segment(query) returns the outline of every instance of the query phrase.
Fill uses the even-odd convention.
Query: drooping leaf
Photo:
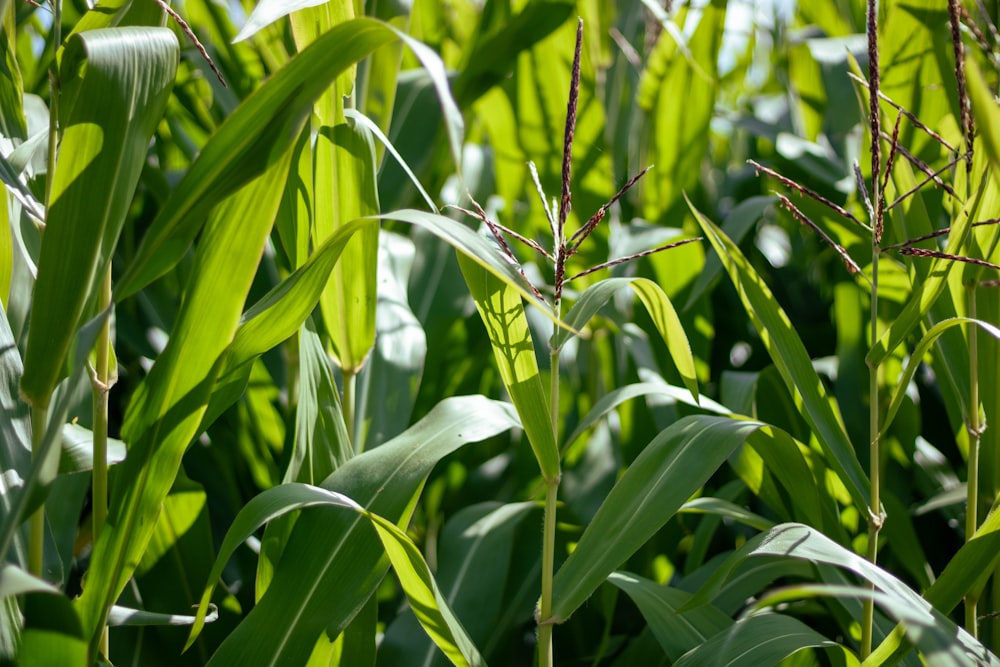
[[[914,350],[910,355],[906,365],[892,393],[889,407],[884,418],[880,437],[885,437],[904,399],[911,380],[933,344],[946,331],[952,327],[964,324],[977,326],[997,339],[1000,339],[1000,329],[984,321],[961,317],[955,317],[937,323],[925,333]],[[975,335],[974,328],[970,335]]]
[[[813,648],[824,648],[832,650],[844,651],[840,645],[817,632],[798,619],[780,614],[758,614],[740,620],[690,651],[674,664],[680,667],[690,667],[703,664],[707,659],[736,667],[769,664],[776,664],[802,650]],[[853,664],[859,664],[858,659],[851,655]]]
[[[427,633],[455,666],[467,667],[486,665],[479,652],[449,607],[421,553],[405,533],[392,523],[372,513],[366,513],[375,528],[404,590],[411,607]]]
[[[207,214],[213,207],[282,160],[299,136],[315,101],[337,75],[380,46],[392,40],[396,34],[379,22],[368,19],[359,19],[336,26],[277,72],[230,115],[206,144],[160,211],[143,240],[131,265],[115,286],[115,300],[121,301],[164,273],[178,261],[201,229]]]
[[[453,155],[458,160],[464,129],[461,114],[451,96],[443,64],[431,50],[386,24],[368,18],[358,18],[336,26],[318,38],[271,77],[227,118],[204,147],[160,211],[146,235],[131,266],[115,285],[115,300],[119,301],[134,293],[164,273],[180,259],[198,233],[208,212],[213,206],[267,169],[296,143],[317,99],[338,75],[377,48],[396,38],[402,39],[421,59],[430,76],[445,115]]]
[[[211,665],[243,664],[247,660],[265,664],[304,664],[322,632],[334,638],[365,604],[386,572],[388,563],[379,556],[385,551],[366,520],[358,514],[318,509],[301,515],[295,524],[267,590],[257,604],[213,656]],[[395,439],[353,458],[323,482],[322,488],[350,497],[367,510],[396,523],[407,521],[416,497],[428,473],[441,458],[465,444],[476,442],[521,424],[510,405],[478,397],[444,399],[426,417]],[[215,568],[218,573],[238,543],[264,518],[259,511],[253,516],[248,515],[226,537]]]
[[[59,468],[59,474],[91,470],[93,465],[93,431],[74,423],[64,425],[62,432],[61,453]],[[107,445],[107,465],[113,465],[121,462],[126,457],[126,446],[123,441],[113,438],[108,438]]]
[[[508,584],[516,530],[536,504],[528,502],[503,505],[495,502],[487,502],[464,508],[449,519],[441,535],[438,550],[438,566],[435,572],[435,579],[449,606],[461,620],[471,639],[482,648],[494,636],[503,601],[498,594]],[[429,640],[419,632],[416,619],[411,613],[404,613],[390,624],[379,647],[379,661],[388,665],[399,665],[417,662],[429,665],[439,665],[443,661]]]

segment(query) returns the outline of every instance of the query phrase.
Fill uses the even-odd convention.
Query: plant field
[[[0,665],[274,665],[748,666],[1000,665],[1000,147],[1000,6],[994,0],[176,0],[0,0],[0,554]]]

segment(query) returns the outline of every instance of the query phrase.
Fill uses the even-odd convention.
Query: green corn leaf
[[[982,664],[1000,664],[999,660],[963,629],[955,627],[942,612],[890,573],[874,565],[854,552],[834,542],[817,530],[803,525],[790,523],[776,526],[766,533],[754,537],[716,569],[707,582],[690,601],[690,605],[702,604],[716,595],[722,582],[749,556],[774,556],[804,560],[849,571],[875,585],[877,590],[874,595],[868,589],[854,588],[848,592],[850,597],[872,596],[884,611],[897,621],[903,621],[908,639],[916,644],[929,664],[951,665],[966,664],[970,656],[980,656],[983,660]],[[759,602],[758,607],[784,601],[777,595]],[[975,570],[977,576],[982,572]]]
[[[462,69],[455,82],[455,97],[463,107],[470,105],[491,88],[501,82],[516,66],[518,56],[545,38],[562,25],[572,14],[574,7],[573,3],[562,0],[539,3],[529,3],[515,16],[488,34],[477,39],[468,60],[468,65]]]
[[[424,330],[409,306],[407,292],[410,272],[416,253],[411,239],[391,232],[383,232],[380,236],[380,244],[378,270],[379,288],[375,344],[368,364],[358,379],[356,394],[357,416],[353,441],[360,451],[378,445],[402,432],[409,424],[418,393],[427,355],[427,340]]]
[[[726,613],[711,605],[704,605],[683,612],[679,610],[691,599],[691,593],[656,583],[633,574],[621,571],[610,574],[607,581],[619,588],[629,596],[639,609],[664,652],[672,661],[676,661],[686,652],[700,645],[731,626],[733,622]]]
[[[0,557],[5,557],[12,546],[18,547],[18,531],[31,514],[43,505],[49,490],[59,471],[63,429],[71,406],[76,403],[73,389],[79,386],[84,377],[88,352],[93,348],[108,311],[87,323],[77,332],[70,350],[74,373],[55,394],[56,399],[47,412],[48,424],[38,447],[27,457],[12,450],[3,452],[16,467],[12,471],[23,483],[7,488],[3,498],[5,512],[0,513]],[[11,422],[4,427],[2,434],[12,434],[11,446],[27,448],[31,440],[27,415],[22,401],[10,400]],[[8,348],[3,342],[9,332],[0,328],[0,351],[6,346],[0,379],[6,381],[9,392],[12,388],[11,383],[17,379],[19,364],[16,347],[11,336]],[[0,327],[6,326],[6,317],[0,317]],[[19,446],[18,439],[25,439]],[[0,387],[0,399],[4,390]],[[4,475],[5,481],[12,478]]]
[[[313,223],[314,243],[319,244],[350,221],[359,217],[376,215],[379,211],[376,183],[374,142],[372,136],[363,126],[350,122],[341,122],[333,126],[325,125],[320,128],[314,153],[313,207],[315,212]],[[377,295],[376,272],[378,253],[379,226],[366,226],[355,234],[346,245],[320,300],[321,311],[340,366],[346,375],[356,375],[364,364],[374,342]]]
[[[409,601],[410,605],[426,632],[454,665],[465,666],[485,665],[485,662],[459,622],[450,609],[421,553],[405,533],[386,519],[371,513],[366,513],[376,530]]]
[[[653,397],[663,397],[686,403],[720,415],[730,415],[731,411],[726,407],[706,397],[701,397],[698,402],[693,401],[689,392],[685,392],[683,389],[659,382],[645,382],[618,387],[601,397],[581,420],[574,430],[566,439],[566,443],[572,443],[597,422],[626,401],[636,398],[648,396]]]
[[[191,645],[208,619],[209,598],[229,554],[255,530],[265,523],[293,511],[311,507],[331,507],[349,510],[369,520],[377,533],[413,608],[417,613],[428,634],[455,665],[480,665],[485,663],[444,600],[424,559],[410,538],[390,521],[364,509],[348,496],[306,484],[288,483],[268,490],[252,499],[240,512],[223,545],[222,557],[218,560],[210,578],[210,585],[203,594],[196,617],[192,619],[192,628],[187,647]]]
[[[975,58],[966,58],[968,91],[972,111],[977,121],[977,129],[987,154],[994,168],[1000,168],[1000,109],[993,94],[987,85],[985,79]]]
[[[868,481],[839,417],[811,363],[804,346],[784,311],[780,307],[769,289],[753,269],[739,249],[721,230],[692,206],[692,211],[723,264],[768,352],[786,385],[821,444],[825,453],[848,489],[857,507],[868,507]]]
[[[561,622],[568,618],[608,576],[659,530],[692,494],[701,487],[735,449],[764,424],[712,416],[691,416],[680,420],[662,432],[647,445],[612,490],[585,531],[576,548],[557,572],[553,584],[552,621]]]
[[[275,287],[244,313],[224,363],[224,368],[202,425],[207,426],[242,394],[249,379],[250,363],[262,354],[292,336],[317,304],[332,269],[351,236],[360,229],[378,224],[377,219],[354,220],[342,227],[311,255],[305,263]],[[551,311],[540,304],[527,287],[523,278],[489,241],[455,220],[436,214],[414,210],[403,210],[382,214],[380,218],[409,224],[424,229],[452,246],[517,291],[552,321],[556,321]]]
[[[299,333],[299,400],[295,417],[295,435],[291,457],[283,481],[294,481],[318,484],[353,456],[354,452],[344,418],[331,360],[311,320],[307,320]]]
[[[944,332],[953,327],[965,324],[978,326],[996,339],[1000,339],[1000,328],[983,321],[962,317],[955,317],[937,323],[925,333],[914,350],[910,355],[906,365],[892,393],[889,407],[884,418],[880,437],[885,437],[906,395],[907,389],[916,371],[935,342]],[[970,335],[975,335],[974,329]],[[980,409],[977,405],[973,409]]]
[[[459,255],[459,264],[488,334],[502,382],[519,414],[544,479],[549,480],[559,477],[560,457],[551,421],[549,399],[544,390],[539,372],[533,343],[520,296],[514,288],[463,255]]]
[[[18,498],[23,492],[23,488],[14,483],[15,476],[23,480],[31,468],[31,430],[29,409],[25,403],[19,400],[18,390],[23,368],[20,355],[4,310],[0,305],[0,410],[0,470],[5,471],[0,477],[0,516],[5,518],[0,524],[3,528],[3,539],[0,543],[0,557],[27,565],[27,532],[12,521],[20,516]],[[8,550],[12,546],[16,553],[8,557]]]
[[[133,627],[146,626],[189,626],[195,623],[197,616],[159,613],[116,606],[111,609],[108,620],[108,625],[114,627],[129,626]],[[209,605],[209,610],[202,622],[210,623],[218,620],[218,609],[213,605]]]
[[[290,151],[262,176],[229,198],[213,212],[197,248],[191,278],[168,343],[130,403],[122,431],[131,447],[126,461],[116,471],[131,483],[114,486],[107,524],[96,543],[87,588],[77,602],[85,629],[95,650],[106,615],[128,581],[150,539],[161,506],[174,481],[184,453],[202,419],[227,348],[235,334],[241,312],[281,198],[291,156]]]
[[[285,16],[297,11],[326,4],[328,0],[263,0],[255,5],[254,9],[233,41],[238,42],[248,39],[263,29]]]
[[[972,539],[966,542],[951,559],[941,574],[924,594],[924,599],[932,605],[937,612],[948,615],[969,593],[978,594],[995,569],[1000,553],[1000,512],[993,510],[976,531]],[[870,656],[871,664],[881,664],[889,661],[890,656],[899,656],[913,646],[903,627],[896,627]],[[961,501],[965,498],[963,489]]]
[[[433,83],[443,111],[453,156],[457,164],[460,157],[464,126],[461,113],[450,94],[446,72],[440,58],[424,45],[386,24],[368,18],[359,18],[337,25],[319,37],[272,76],[227,118],[204,147],[159,213],[145,236],[133,262],[115,286],[115,301],[126,298],[162,275],[178,262],[197,235],[208,212],[213,206],[267,169],[298,140],[317,100],[337,76],[379,47],[396,38],[401,39],[421,60]]]
[[[59,467],[59,473],[64,474],[91,470],[93,465],[93,431],[74,423],[63,425],[61,436],[61,451]],[[107,442],[107,465],[113,465],[121,462],[126,457],[126,447],[124,442],[118,439],[109,438]]]
[[[73,336],[98,278],[104,274],[113,253],[145,160],[149,140],[161,118],[173,83],[180,49],[173,33],[167,29],[129,28],[92,31],[74,36],[68,42],[62,59],[61,151],[51,187],[51,197],[31,312],[22,393],[33,403],[45,408],[58,381],[65,373],[64,366]]]
[[[449,606],[460,618],[471,639],[481,646],[496,638],[497,622],[503,609],[504,600],[496,593],[509,584],[512,556],[517,529],[537,504],[531,502],[504,504],[490,501],[464,508],[449,519],[440,537],[435,578]],[[419,629],[414,613],[403,613],[390,624],[379,647],[379,658],[387,664],[416,663],[433,666],[442,662],[433,645]]]
[[[344,98],[354,93],[355,69],[353,65],[335,79],[334,84],[315,101],[312,112],[311,162],[302,165],[306,173],[300,173],[311,216],[299,224],[308,224],[315,245],[321,244],[341,227],[356,218],[375,215],[379,212],[374,139],[364,126],[346,120],[344,113]],[[346,376],[355,376],[364,364],[374,341],[376,302],[376,273],[379,227],[369,226],[355,234],[348,242],[320,300],[323,319],[339,364]],[[338,0],[293,12],[290,19],[296,45],[301,51],[335,26],[354,17],[354,0]]]
[[[267,590],[243,622],[233,631],[212,658],[211,665],[254,664],[267,665],[305,664],[318,638],[325,632],[333,638],[343,630],[376,589],[387,569],[383,546],[365,518],[355,512],[316,510],[304,513],[296,521]],[[367,510],[396,523],[405,524],[428,473],[441,458],[466,444],[487,438],[521,425],[510,405],[476,396],[446,399],[437,405],[426,417],[395,439],[351,459],[323,482],[322,487],[353,499]],[[226,536],[209,583],[212,587],[231,553],[267,514],[254,509],[255,520],[246,509]]]
[[[71,600],[63,594],[33,593],[26,596],[24,607],[24,628],[16,664],[25,667],[46,667],[52,665],[71,667],[86,667],[89,663],[87,657],[87,644]]]
[[[698,388],[694,360],[686,334],[674,308],[668,297],[656,283],[644,278],[609,278],[590,286],[578,300],[564,318],[567,325],[576,329],[582,329],[597,312],[621,287],[630,286],[644,305],[667,346],[673,360],[696,404],[698,400]],[[550,344],[556,350],[561,349],[571,334],[568,330],[561,328],[554,333]]]
[[[338,75],[380,46],[397,36],[389,27],[369,19],[357,19],[337,26],[318,39],[277,72],[230,115],[205,146],[160,211],[143,240],[131,265],[115,286],[115,300],[119,301],[134,293],[167,271],[182,257],[200,230],[209,210],[243,185],[264,173],[283,157],[296,142],[316,100]]]
[[[0,566],[0,597],[15,596],[36,592],[56,594],[60,594],[59,590],[52,584],[31,574],[17,565],[7,563]]]
[[[227,532],[201,598],[185,649],[189,648],[202,631],[209,608],[211,596],[228,560],[236,549],[261,526],[290,512],[310,507],[339,507],[360,511],[362,507],[346,495],[310,485],[299,483],[287,483],[265,491],[251,499],[241,510]]]
[[[776,665],[800,651],[812,648],[823,648],[841,653],[851,658],[846,664],[858,665],[860,661],[837,643],[823,636],[798,619],[786,615],[766,613],[754,615],[739,621],[698,646],[674,663],[677,667],[692,667],[704,664],[708,661],[735,667],[752,667],[758,665]]]
[[[677,512],[682,513],[689,513],[710,514],[729,518],[762,531],[767,530],[775,525],[773,521],[752,512],[731,502],[711,497],[703,497],[693,499],[685,503]]]

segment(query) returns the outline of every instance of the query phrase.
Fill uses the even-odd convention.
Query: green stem
[[[538,632],[538,667],[551,667],[553,663],[552,630],[553,626],[550,618],[552,606],[552,589],[553,581],[557,500],[559,477],[546,481],[546,492],[543,525],[543,537],[541,593],[538,616],[539,627]]]
[[[979,459],[980,437],[978,365],[978,332],[976,326],[969,326],[970,379],[970,395],[968,421],[969,441],[965,537],[967,542],[972,539],[978,527]],[[978,594],[969,593],[965,598],[965,628],[972,636],[978,638],[978,623],[977,612]],[[969,288],[969,300],[968,309],[969,317],[973,319],[977,318],[976,290],[974,285]]]
[[[554,572],[554,562],[557,504],[558,491],[560,480],[558,476],[545,480],[545,501],[543,523],[543,544],[541,570],[541,594],[538,612],[538,667],[551,667],[553,663],[552,631],[553,625],[550,618],[552,606],[552,587]],[[559,391],[560,380],[559,363],[560,349],[552,349],[550,357],[550,424],[557,443],[558,441]],[[554,312],[557,320],[560,316],[561,304],[557,297],[554,303]]]
[[[343,397],[342,406],[346,429],[349,437],[353,441],[355,437],[354,429],[355,415],[356,389],[356,373],[345,371],[343,373]],[[358,443],[359,450],[356,453],[360,454],[363,449],[363,443]]]
[[[28,568],[31,574],[41,577],[43,573],[44,561],[44,535],[45,525],[43,505],[30,516],[29,523]],[[47,419],[47,407],[33,406],[31,410],[32,442],[33,459],[38,455],[44,438]]]
[[[93,406],[93,446],[92,493],[92,541],[96,543],[105,525],[108,512],[108,467],[107,454],[108,432],[108,404],[110,384],[110,317],[106,317],[95,344],[95,372],[92,384]],[[109,262],[98,298],[101,312],[110,306],[112,295],[111,267]],[[105,626],[101,638],[100,651],[103,656],[109,656],[109,643],[108,630]]]
[[[879,390],[878,383],[879,364],[869,364],[870,425],[870,495],[867,558],[874,565],[877,561],[878,535],[882,525],[880,490]],[[873,234],[873,264],[870,319],[872,346],[878,341],[878,283],[879,247]],[[861,656],[862,661],[871,654],[874,617],[874,599],[866,598],[863,604]],[[869,588],[874,592],[874,583],[869,583]]]

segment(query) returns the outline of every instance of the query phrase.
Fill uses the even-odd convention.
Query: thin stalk
[[[356,373],[343,370],[343,396],[342,407],[345,424],[348,435],[353,441],[355,438],[354,430],[355,414],[356,392]],[[360,454],[363,447],[363,443],[358,443],[359,449],[356,453]]]
[[[57,152],[59,137],[58,117],[59,113],[59,94],[60,90],[55,63],[49,73],[50,88],[49,111],[48,162],[48,172],[46,178],[45,193],[46,213],[50,203],[52,182],[57,160]],[[54,54],[61,45],[61,0],[54,0],[52,4],[53,10],[52,36]]]
[[[970,400],[968,420],[969,442],[965,538],[967,542],[972,539],[978,527],[979,459],[980,437],[978,365],[978,330],[973,325],[969,330],[970,380]],[[974,637],[978,638],[978,628],[977,607],[979,595],[971,592],[964,597],[965,629]],[[977,319],[976,290],[974,285],[968,289],[969,299],[968,311],[970,318]]]
[[[44,505],[31,515],[29,522],[28,567],[30,573],[41,578],[43,572],[44,554]],[[32,442],[33,457],[39,453],[44,436],[47,420],[47,407],[33,406],[31,410]]]
[[[111,342],[110,329],[110,316],[103,323],[96,342],[94,379],[92,384],[93,404],[92,530],[92,539],[95,544],[105,525],[108,512],[108,467],[107,454],[108,432],[108,393],[110,389],[110,364],[109,351]],[[99,308],[102,311],[110,306],[112,295],[111,267],[109,263],[105,274],[99,297]],[[105,656],[109,655],[108,627],[104,627],[100,643],[100,653]]]
[[[878,287],[880,247],[882,238],[885,206],[883,187],[880,179],[881,163],[881,127],[879,98],[880,82],[878,36],[878,0],[867,0],[867,38],[869,57],[869,115],[872,197],[869,210],[872,231],[872,274],[870,308],[871,343],[874,347],[878,339]],[[870,430],[870,496],[867,558],[873,565],[877,562],[878,537],[883,521],[881,512],[880,487],[879,392],[879,363],[869,364]],[[871,655],[874,619],[874,599],[870,597],[864,600],[862,621],[861,660]],[[874,592],[874,583],[869,583],[869,588]]]
[[[539,606],[538,651],[538,667],[552,667],[553,661],[552,633],[553,625],[551,621],[552,595],[554,563],[556,517],[556,511],[559,477],[546,481],[546,493],[543,524],[543,539],[541,597]]]
[[[880,494],[880,442],[879,397],[878,384],[879,364],[869,364],[870,398],[870,497],[867,559],[874,565],[877,560],[877,547],[878,535],[882,525]],[[878,339],[878,271],[879,249],[873,234],[873,262],[871,308],[871,337],[873,346]],[[866,598],[863,604],[861,657],[862,661],[871,654],[874,617],[874,599]],[[869,588],[874,591],[874,584],[870,583]]]
[[[58,103],[59,87],[54,65],[49,74],[50,86],[50,125],[48,141],[48,174],[46,179],[45,204],[47,213],[51,197],[51,187],[56,163],[58,140]],[[28,570],[32,575],[41,576],[44,562],[44,505],[29,518]],[[33,459],[39,452],[44,435],[47,419],[47,406],[34,405],[31,410],[32,440]],[[61,43],[61,0],[53,0],[53,23],[52,34],[54,51],[58,50]]]
[[[557,500],[560,479],[557,475],[554,479],[545,479],[545,501],[543,521],[543,542],[541,570],[541,594],[538,613],[538,667],[551,667],[553,663],[552,633],[553,625],[550,620],[552,606]],[[558,428],[560,373],[559,365],[560,349],[552,349],[550,356],[550,422],[553,433],[558,443]],[[561,299],[557,296],[554,301],[554,314],[557,321],[561,316]],[[563,255],[565,246],[562,238],[556,238],[556,246],[559,250],[559,258]],[[553,334],[557,333],[557,325],[553,325]]]

